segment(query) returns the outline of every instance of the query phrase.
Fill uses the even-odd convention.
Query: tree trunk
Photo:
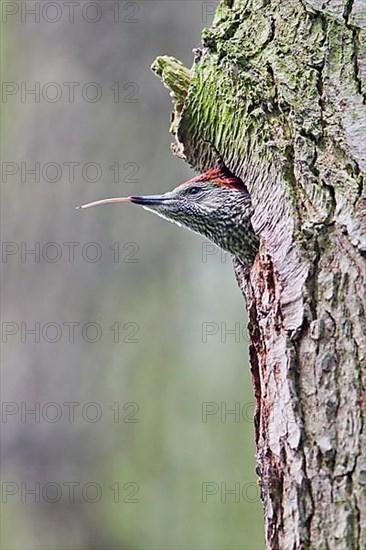
[[[365,94],[366,90],[366,10],[363,0],[225,0],[220,2],[212,28],[203,30],[203,48],[195,51],[195,61],[191,72],[171,57],[158,58],[152,67],[171,91],[175,107],[171,131],[177,136],[174,151],[201,172],[215,165],[215,148],[228,168],[248,185],[254,207],[253,226],[262,243],[255,264],[250,270],[234,259],[236,275],[248,306],[251,366],[256,403],[255,424],[258,472],[263,504],[267,547],[273,549],[366,549],[366,463],[365,434],[366,374],[366,202],[365,198],[366,134]]]

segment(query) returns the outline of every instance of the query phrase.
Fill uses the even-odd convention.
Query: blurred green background
[[[247,354],[245,307],[228,256],[222,255],[197,235],[182,230],[132,205],[112,205],[76,212],[75,206],[101,197],[163,192],[193,176],[193,172],[170,152],[169,120],[171,108],[169,94],[148,68],[157,55],[173,55],[190,67],[193,48],[199,46],[201,30],[212,22],[215,2],[179,1],[105,2],[41,2],[3,2],[2,45],[2,206],[3,245],[2,268],[2,549],[260,549],[264,547],[261,508],[254,464],[253,400]]]

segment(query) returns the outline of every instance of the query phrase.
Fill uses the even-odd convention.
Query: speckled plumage
[[[253,230],[251,222],[251,216],[253,212],[249,193],[241,180],[220,169],[213,169],[179,186],[173,190],[163,195],[147,197],[130,197],[131,202],[136,203],[166,219],[204,236],[223,249],[234,255],[247,265],[252,265],[258,249],[258,240]]]

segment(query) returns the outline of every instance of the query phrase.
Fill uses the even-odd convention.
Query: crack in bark
[[[354,3],[354,0],[346,0],[345,5],[344,11],[343,13],[343,17],[345,21],[347,27],[351,26],[350,25],[349,21],[349,17],[352,11]]]
[[[366,93],[362,93],[362,81],[360,77],[360,73],[358,57],[359,49],[359,30],[356,26],[351,24],[349,20],[354,4],[354,0],[347,0],[344,11],[343,16],[345,21],[346,27],[352,31],[353,47],[352,61],[354,69],[354,73],[355,81],[357,84],[358,93],[363,97],[363,103],[366,104]]]
[[[357,88],[358,92],[363,98],[363,104],[366,104],[366,92],[363,94],[362,89],[363,82],[360,76],[360,72],[358,56],[360,49],[359,33],[360,31],[356,28],[352,28],[353,44],[353,52],[352,59],[354,67],[354,71],[355,81],[357,84]]]
[[[343,17],[344,18],[346,27],[352,31],[353,47],[352,61],[354,69],[354,73],[355,81],[357,84],[358,93],[363,97],[363,103],[366,104],[366,93],[362,93],[362,80],[360,77],[360,73],[358,57],[359,49],[359,28],[356,26],[351,24],[349,20],[354,4],[354,0],[347,0],[345,6]]]
[[[324,88],[323,77],[323,73],[325,65],[325,53],[319,67],[315,69],[318,75],[317,83],[316,83],[319,99],[320,114],[321,132],[321,139],[319,139],[319,144],[324,135],[324,131],[325,127],[324,116],[325,105],[323,96]],[[327,21],[326,17],[322,14],[320,14],[320,18],[323,34],[323,38],[320,47],[323,47],[327,40]]]

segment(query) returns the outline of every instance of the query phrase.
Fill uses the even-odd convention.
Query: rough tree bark
[[[267,548],[276,549],[366,549],[366,451],[365,447],[366,359],[366,202],[365,198],[366,136],[365,94],[366,90],[366,8],[363,0],[221,0],[212,28],[203,30],[203,48],[195,51],[194,67],[189,70],[173,58],[159,57],[152,67],[171,91],[175,107],[171,130],[177,139],[172,149],[199,171],[215,165],[214,149],[206,143],[211,142],[221,154],[227,167],[248,185],[255,211],[252,222],[261,242],[259,254],[251,271],[234,261],[237,277],[246,300],[249,317],[250,357],[256,403],[255,425],[257,452],[257,466],[264,509]]]

